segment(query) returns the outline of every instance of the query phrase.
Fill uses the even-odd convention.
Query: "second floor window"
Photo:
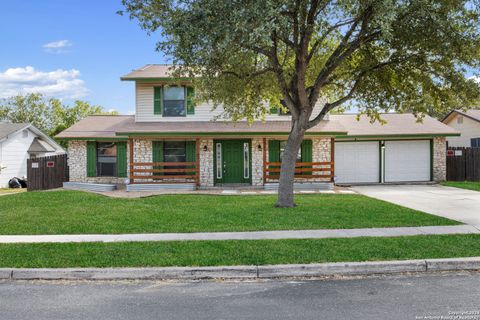
[[[186,116],[185,93],[185,88],[180,86],[174,86],[170,87],[163,87],[164,94],[163,109],[163,116],[172,117]]]

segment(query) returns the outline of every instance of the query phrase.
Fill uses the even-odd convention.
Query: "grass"
[[[480,182],[473,182],[465,181],[461,182],[451,181],[445,181],[447,182],[443,182],[442,185],[446,186],[459,188],[471,190],[476,191],[480,191]]]
[[[136,199],[109,198],[100,195],[76,191],[48,191],[23,193],[0,198],[0,234],[30,234],[137,233],[172,232],[237,231],[308,229],[355,228],[443,225],[460,224],[457,222],[360,195],[300,195],[296,197],[298,207],[290,209],[274,208],[276,196],[270,195],[247,196],[183,195],[166,195]]]
[[[102,243],[38,244],[0,244],[0,267],[58,268],[63,267],[142,267],[165,266],[206,266],[229,265],[251,265],[356,261],[396,260],[457,257],[480,256],[480,235],[448,235],[432,236],[418,236],[383,238],[352,238],[330,239],[292,240],[221,241],[192,241],[158,242]]]

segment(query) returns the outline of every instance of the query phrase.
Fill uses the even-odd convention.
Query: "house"
[[[289,116],[272,109],[264,121],[256,121],[250,125],[246,121],[232,122],[218,117],[223,113],[222,108],[212,109],[212,105],[207,102],[195,104],[193,87],[187,78],[172,78],[168,65],[148,65],[121,77],[125,81],[134,81],[136,96],[135,116],[89,116],[59,134],[59,138],[68,140],[70,180],[77,182],[127,184],[127,190],[141,190],[165,187],[199,187],[204,188],[228,185],[250,185],[258,187],[274,187],[278,181],[282,155],[291,125]],[[386,124],[372,123],[363,115],[358,122],[355,114],[330,115],[307,132],[299,154],[295,180],[302,184],[363,183],[381,183],[444,180],[446,173],[446,137],[459,135],[457,131],[428,116],[420,124],[412,114],[382,114]]]
[[[27,159],[34,157],[45,156],[65,153],[65,150],[56,142],[40,130],[30,124],[24,123],[12,123],[0,122],[0,188],[8,187],[8,181],[14,177],[26,177],[27,173]]]
[[[452,110],[442,121],[443,123],[453,128],[462,134],[458,136],[447,137],[447,142],[449,147],[480,147],[480,110],[467,110],[469,111]]]

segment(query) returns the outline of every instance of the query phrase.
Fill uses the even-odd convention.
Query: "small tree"
[[[280,108],[288,109],[292,115],[291,130],[282,160],[277,207],[294,207],[293,188],[296,156],[306,131],[319,123],[329,111],[351,101],[374,121],[379,119],[379,110],[411,111],[420,117],[424,113],[466,106],[479,97],[479,89],[476,83],[466,77],[467,71],[478,70],[480,47],[478,2],[474,1],[448,0],[439,1],[427,0],[404,1],[384,0],[253,0],[122,0],[131,18],[138,20],[141,27],[150,33],[160,31],[161,35],[157,48],[173,58],[180,70],[194,75],[202,98],[224,106],[226,115],[235,120],[262,118],[268,110],[265,106],[266,101]],[[313,108],[320,103],[320,114],[312,117]]]

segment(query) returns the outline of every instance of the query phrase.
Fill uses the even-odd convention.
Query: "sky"
[[[121,114],[130,114],[134,112],[134,82],[120,81],[120,77],[134,69],[150,63],[169,63],[162,53],[155,51],[155,44],[159,36],[155,35],[150,36],[127,16],[120,16],[115,13],[123,8],[120,0],[0,0],[0,99],[20,93],[41,92],[48,96],[60,98],[68,104],[78,98],[100,106],[107,110],[115,109]]]

